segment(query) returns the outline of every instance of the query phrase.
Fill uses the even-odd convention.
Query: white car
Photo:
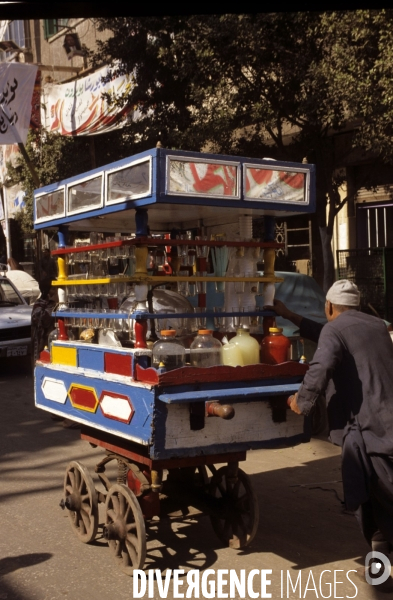
[[[6,277],[0,276],[0,357],[17,357],[26,356],[31,353],[31,320],[32,306],[28,305],[13,284]]]

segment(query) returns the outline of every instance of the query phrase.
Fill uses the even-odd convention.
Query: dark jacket
[[[368,454],[380,454],[393,456],[393,345],[385,324],[382,320],[355,310],[349,310],[342,313],[334,320],[323,326],[318,342],[318,346],[298,395],[298,405],[304,415],[309,414],[318,396],[325,391],[328,405],[328,414],[331,440],[335,443],[341,445],[344,428],[356,415]],[[317,335],[318,324],[313,327],[307,319],[300,333],[305,336],[305,328],[309,327]]]
[[[308,339],[318,344],[319,337],[324,325],[306,318],[303,318],[300,325],[299,332],[301,337]]]
[[[39,357],[40,353],[48,343],[48,336],[55,326],[55,320],[52,316],[52,312],[54,308],[55,304],[51,301],[40,298],[35,303],[33,307],[31,319],[32,352],[34,364]]]

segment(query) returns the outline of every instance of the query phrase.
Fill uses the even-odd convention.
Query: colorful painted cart
[[[280,245],[274,241],[274,216],[279,210],[282,216],[315,210],[315,173],[312,165],[175,151],[157,148],[35,191],[35,229],[58,229],[58,249],[51,253],[58,259],[59,306],[55,314],[62,334],[52,343],[50,352],[42,352],[35,369],[35,403],[39,408],[80,423],[82,439],[106,451],[95,470],[107,492],[97,491],[88,470],[79,462],[70,462],[65,474],[63,507],[68,510],[72,527],[82,542],[92,542],[98,530],[98,502],[105,503],[105,538],[125,572],[143,567],[146,555],[146,523],[160,516],[179,514],[181,507],[193,505],[210,515],[214,530],[223,543],[237,549],[251,542],[258,527],[258,504],[249,479],[239,465],[250,449],[290,446],[308,440],[310,424],[287,409],[286,398],[297,390],[307,367],[294,360],[276,365],[255,364],[242,367],[221,366],[204,368],[187,366],[167,372],[150,367],[151,350],[146,342],[147,323],[151,322],[151,334],[158,319],[169,319],[173,313],[153,312],[149,290],[162,284],[202,284],[194,312],[176,313],[177,319],[201,319],[272,316],[266,311],[213,311],[214,298],[207,303],[203,285],[239,283],[239,274],[207,274],[206,253],[198,250],[211,247],[262,248],[264,252],[264,273],[241,273],[240,281],[257,285],[270,285],[279,280],[274,275],[275,252]],[[245,218],[264,217],[264,240],[227,239],[221,235],[210,235]],[[67,324],[75,327],[82,323],[96,335],[101,326],[98,343],[67,339]],[[197,267],[179,275],[178,257],[185,246],[196,256]],[[128,295],[131,285],[137,301],[132,311],[113,307],[113,297]],[[122,328],[130,330],[124,343],[115,345],[104,333]],[[105,473],[106,463],[117,460],[117,483],[111,483]],[[70,237],[85,231],[91,232],[89,241],[68,245]],[[149,267],[149,255],[154,251],[162,263],[154,273]],[[103,264],[110,270],[121,262],[121,272],[101,274]],[[89,272],[70,274],[77,262]],[[173,235],[175,226],[180,231],[203,235]],[[125,232],[129,235],[108,237],[107,232]],[[136,339],[129,341],[131,330]]]

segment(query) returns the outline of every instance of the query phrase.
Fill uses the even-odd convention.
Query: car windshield
[[[0,306],[11,305],[18,305],[23,304],[23,302],[9,281],[0,280]]]

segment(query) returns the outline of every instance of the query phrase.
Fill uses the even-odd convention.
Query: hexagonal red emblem
[[[127,424],[129,424],[135,412],[130,398],[128,396],[104,390],[101,394],[99,401],[101,410],[104,416],[110,419],[116,420]]]
[[[96,392],[94,388],[77,384],[71,384],[68,393],[72,406],[77,409],[89,412],[95,413],[97,409],[98,405],[98,400]]]

